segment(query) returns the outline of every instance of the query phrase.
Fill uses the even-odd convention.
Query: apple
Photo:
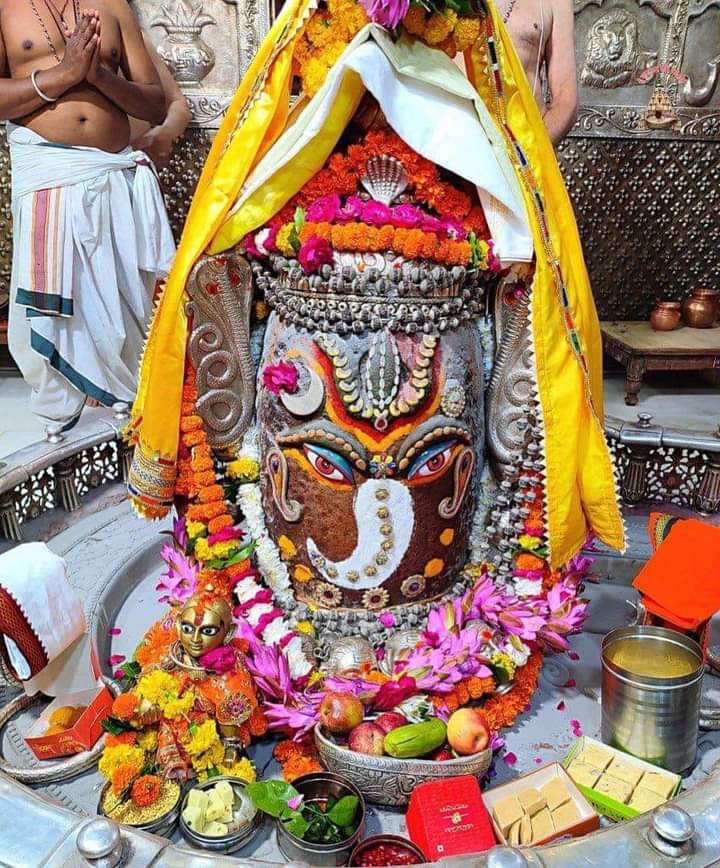
[[[382,756],[384,752],[383,746],[385,734],[381,728],[374,723],[370,722],[364,722],[355,727],[350,733],[348,739],[349,748],[355,752],[376,756]]]
[[[455,758],[451,752],[446,748],[441,748],[430,754],[427,758],[428,759],[441,762],[451,760]]]
[[[457,709],[450,717],[447,726],[447,740],[454,751],[460,755],[471,755],[485,750],[490,742],[491,733],[485,716],[480,709],[469,707]]]
[[[358,726],[364,719],[364,707],[361,701],[355,696],[349,693],[329,692],[322,700],[319,711],[321,723],[325,729],[334,734],[341,734],[346,733]]]
[[[375,725],[381,728],[385,734],[399,727],[407,725],[408,723],[407,719],[401,714],[396,712],[387,712],[382,714],[374,721]]]

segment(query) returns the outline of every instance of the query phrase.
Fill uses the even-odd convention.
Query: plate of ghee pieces
[[[257,831],[262,820],[262,816],[245,792],[245,782],[238,778],[216,777],[192,788],[185,797],[181,813],[181,830],[184,836],[191,844],[202,849],[219,850],[231,852],[247,844]]]
[[[49,717],[47,721],[47,728],[43,735],[50,736],[64,732],[72,728],[77,722],[85,711],[88,706],[64,706],[56,709]]]

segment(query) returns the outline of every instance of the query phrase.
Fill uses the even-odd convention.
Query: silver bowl
[[[302,776],[294,781],[293,785],[304,797],[305,802],[324,802],[329,796],[338,799],[348,795],[355,795],[359,800],[358,812],[359,814],[358,825],[352,836],[337,844],[318,844],[305,841],[290,833],[280,820],[276,821],[278,847],[289,862],[302,862],[320,868],[331,866],[341,866],[347,864],[350,855],[364,832],[366,807],[364,799],[358,788],[349,780],[331,772],[317,772]]]
[[[141,824],[125,824],[130,828],[139,830],[160,836],[169,838],[172,834],[178,822],[182,800],[182,788],[179,784],[179,791],[178,798],[174,805],[164,814],[154,820]],[[104,797],[111,785],[108,781],[102,788],[100,792],[98,803],[97,813],[102,816],[108,816],[104,811],[102,807]],[[116,822],[122,822],[111,816],[108,817]]]
[[[198,849],[229,854],[235,852],[250,843],[259,830],[263,822],[263,814],[258,809],[251,821],[237,831],[224,836],[213,837],[200,834],[193,831],[185,822],[182,815],[192,789],[205,790],[222,781],[228,781],[235,791],[245,789],[247,782],[237,777],[217,776],[209,779],[190,788],[183,799],[180,815],[180,831],[188,843]]]
[[[322,731],[321,724],[317,724],[314,732],[316,745],[321,761],[326,768],[351,780],[371,803],[388,806],[406,806],[413,789],[419,784],[429,781],[463,775],[483,776],[489,767],[492,757],[492,749],[488,748],[480,753],[447,761],[437,761],[422,759],[401,759],[385,756],[372,756],[352,751],[348,748],[337,744]]]

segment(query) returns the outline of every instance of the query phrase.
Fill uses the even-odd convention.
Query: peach
[[[455,752],[460,755],[471,755],[485,750],[490,742],[491,734],[486,718],[480,709],[469,707],[457,709],[450,717],[447,726],[447,740]]]

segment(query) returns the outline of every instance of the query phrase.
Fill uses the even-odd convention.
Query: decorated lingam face
[[[302,331],[272,316],[266,333],[258,411],[264,469],[264,503],[268,530],[287,561],[297,597],[323,607],[356,607],[373,609],[430,599],[447,590],[466,558],[477,483],[483,456],[484,427],[481,348],[476,328],[470,321],[438,335],[380,329],[352,335]]]
[[[188,600],[178,618],[177,625],[178,637],[185,652],[194,659],[199,658],[224,644],[232,624],[232,613],[227,602],[221,598],[208,599],[199,594]]]

